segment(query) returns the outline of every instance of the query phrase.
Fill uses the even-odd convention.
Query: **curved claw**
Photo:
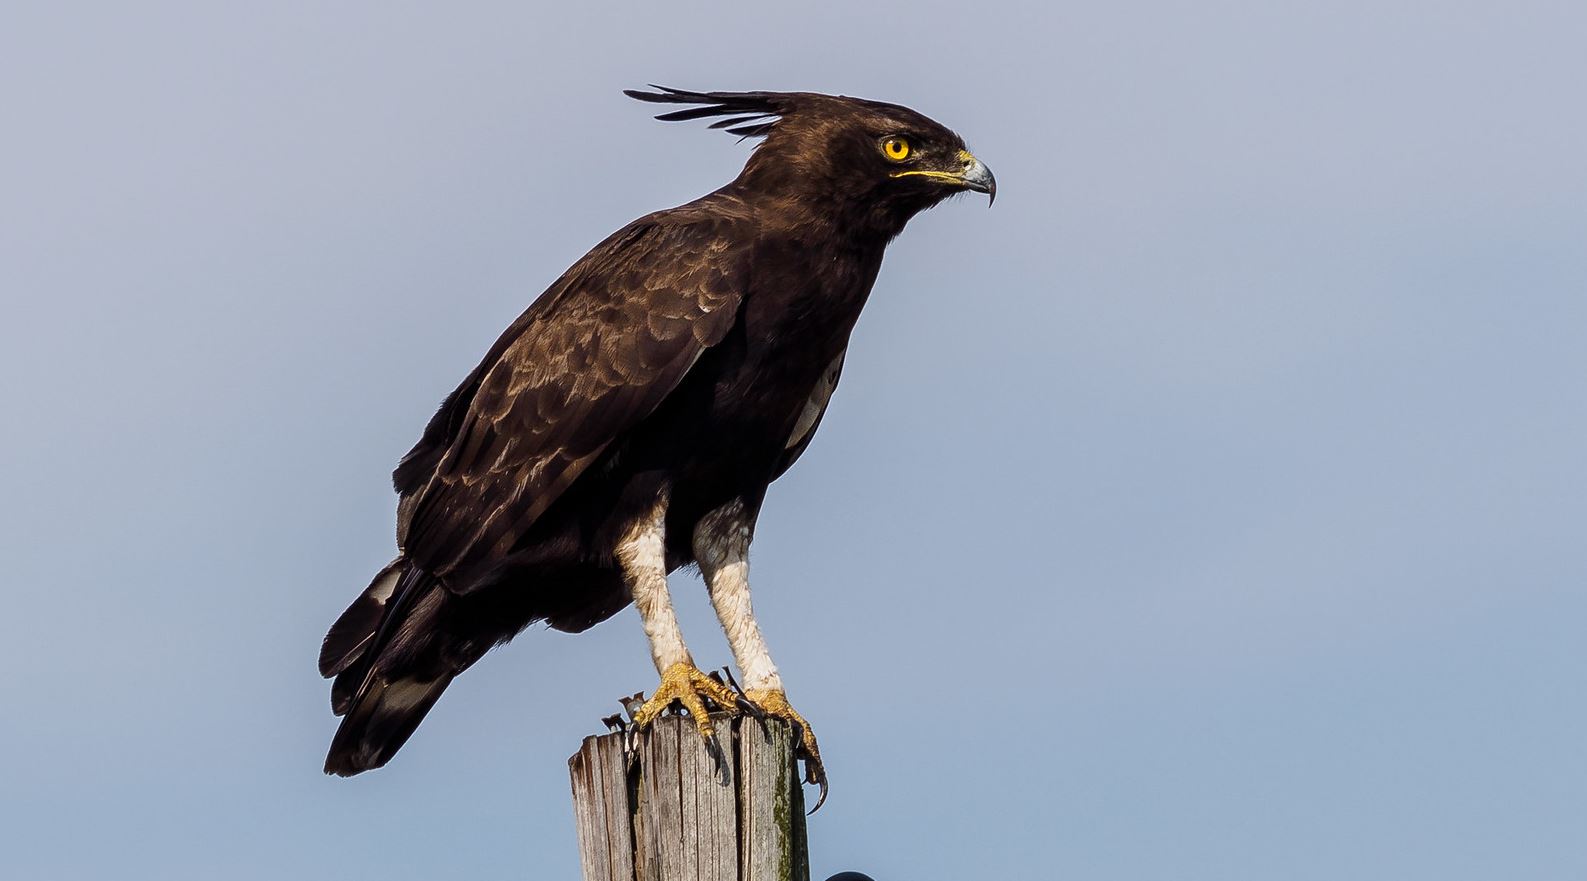
[[[814,814],[822,805],[826,799],[829,791],[828,779],[822,762],[818,754],[808,754],[804,754],[806,772],[804,782],[819,786],[818,798],[815,804],[806,814]]]
[[[788,702],[785,693],[779,689],[747,691],[744,696],[761,710],[760,717],[778,718],[788,722],[793,726],[794,737],[798,744],[796,755],[804,760],[805,768],[804,783],[820,786],[817,802],[808,812],[812,814],[819,809],[826,799],[829,790],[828,781],[815,736],[809,724]]]
[[[750,716],[758,720],[764,721],[768,716],[760,707],[740,694],[738,698],[735,706],[745,714]]]

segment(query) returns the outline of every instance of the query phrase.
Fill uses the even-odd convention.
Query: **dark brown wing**
[[[806,400],[782,456],[774,470],[772,480],[782,476],[807,449],[825,413],[840,378],[846,352],[845,348],[824,370]]]
[[[673,390],[704,351],[722,340],[736,319],[752,235],[744,234],[741,218],[674,211],[637,221],[586,255],[516,321],[487,358],[445,404],[393,477],[404,496],[399,507],[398,543],[407,557],[460,593],[470,586],[447,578],[459,570],[472,569],[504,553],[615,438],[650,414]]]

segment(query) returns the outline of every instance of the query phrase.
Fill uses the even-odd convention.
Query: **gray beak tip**
[[[974,191],[985,193],[989,196],[989,207],[995,202],[996,188],[995,178],[989,169],[978,159],[972,157],[963,174],[963,178],[968,188]]]

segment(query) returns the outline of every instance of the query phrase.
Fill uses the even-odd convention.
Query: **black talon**
[[[804,726],[796,722],[790,722],[792,736],[795,744],[795,757],[803,760],[805,768],[803,783],[820,786],[817,802],[806,814],[814,814],[822,805],[826,799],[829,791],[828,781],[821,761],[806,750],[803,743]]]
[[[806,771],[805,782],[819,786],[818,799],[814,806],[807,812],[807,816],[812,815],[821,807],[827,797],[829,789],[828,782],[824,769],[820,761],[806,757],[805,762]]]
[[[707,752],[712,758],[714,769],[722,785],[728,785],[731,781],[731,774],[730,765],[724,751],[717,738],[713,737],[706,742]]]
[[[755,704],[741,695],[736,699],[736,706],[742,711],[758,720],[764,721],[767,717],[763,710]]]
[[[767,717],[762,710],[743,696],[743,690],[728,667],[723,667],[718,671],[714,671],[710,674],[711,678],[736,692],[735,706],[740,710],[758,719],[763,720]]]

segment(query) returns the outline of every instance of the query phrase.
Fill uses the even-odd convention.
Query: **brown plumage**
[[[850,333],[875,279],[885,247],[913,215],[966,188],[993,193],[992,178],[952,132],[913,111],[895,105],[806,93],[696,93],[665,89],[628,93],[639,100],[690,105],[657,117],[666,121],[723,117],[711,125],[741,136],[764,138],[734,182],[689,204],[645,216],[616,232],[571,267],[514,322],[442,406],[396,470],[399,555],[333,625],[321,649],[320,672],[333,678],[333,709],[345,717],[333,741],[325,770],[344,776],[383,765],[402,744],[455,675],[537,619],[565,631],[583,631],[629,604],[635,585],[618,560],[618,545],[658,503],[664,507],[666,568],[696,563],[697,527],[708,514],[730,505],[747,535],[768,484],[787,469],[809,443],[838,377]]]

